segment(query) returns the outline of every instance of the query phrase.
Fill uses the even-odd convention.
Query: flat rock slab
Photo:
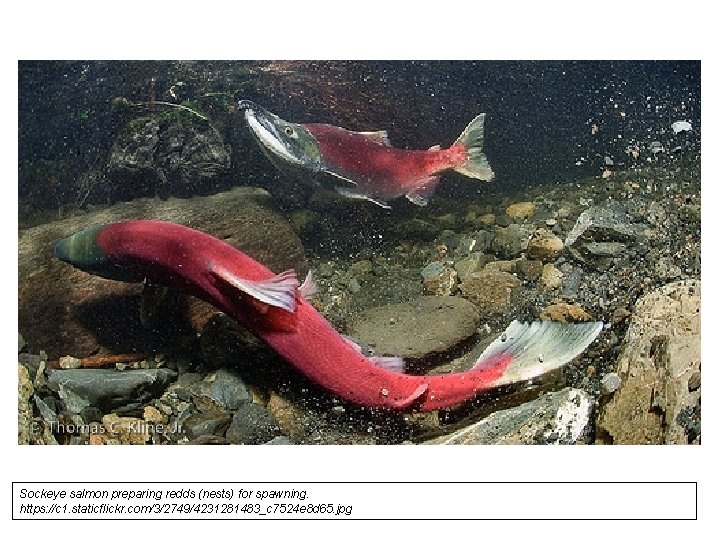
[[[456,296],[423,296],[409,302],[387,305],[367,310],[351,323],[350,334],[361,343],[372,349],[374,355],[389,356],[398,356],[408,359],[418,359],[451,350],[476,332],[479,321],[478,309],[472,302]]]
[[[560,391],[546,394],[530,402],[508,409],[493,413],[477,422],[448,435],[429,440],[426,444],[463,445],[486,444],[575,444],[587,442],[592,426],[593,398],[581,389],[566,388]]]
[[[131,403],[142,403],[150,399],[160,396],[168,385],[177,378],[177,373],[164,368],[158,369],[144,369],[117,371],[113,369],[81,369],[55,370],[51,372],[48,378],[48,385],[62,396],[69,390],[78,397],[87,401],[89,406],[97,407],[103,410],[110,410]]]
[[[90,225],[132,219],[161,219],[196,228],[226,241],[277,272],[293,267],[301,278],[308,268],[302,245],[289,222],[275,207],[269,194],[262,189],[242,187],[210,196],[187,199],[143,199],[117,204],[105,209],[19,231],[19,329],[31,351],[45,350],[51,359],[64,355],[84,357],[96,354],[106,354],[153,350],[173,330],[169,327],[178,323],[178,317],[173,316],[157,331],[146,329],[140,324],[139,310],[142,285],[111,281],[78,270],[54,257],[53,248],[56,242]],[[194,300],[189,303],[185,301],[180,309],[192,322],[205,321],[214,310],[207,304]]]

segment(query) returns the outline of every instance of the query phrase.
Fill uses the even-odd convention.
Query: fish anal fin
[[[413,188],[405,194],[406,198],[411,202],[419,206],[426,206],[432,197],[439,182],[439,176],[429,176],[421,181],[420,184]]]
[[[352,347],[358,354],[363,354],[361,345],[348,336],[344,335],[342,335],[342,337],[346,343]]]
[[[386,370],[398,373],[403,373],[405,370],[405,363],[403,358],[399,357],[383,357],[374,356],[370,357],[367,357],[367,360],[376,366]]]
[[[390,209],[391,207],[383,200],[370,197],[370,196],[349,188],[336,187],[335,189],[337,193],[345,197],[356,199],[360,199],[369,201],[385,209]]]
[[[294,312],[296,307],[296,295],[298,288],[298,281],[294,270],[288,270],[264,280],[252,280],[240,277],[225,267],[211,263],[208,267],[208,272],[221,282],[242,294],[249,296],[253,300],[252,304],[260,313],[264,313],[262,306],[272,306],[290,312]]]
[[[399,408],[404,408],[409,407],[413,404],[426,393],[429,387],[428,383],[420,383],[415,389],[412,393],[405,397],[400,399],[396,400],[394,404]]]
[[[320,171],[326,173],[347,183],[351,185],[357,185],[357,182],[340,173],[328,168],[321,168]]]

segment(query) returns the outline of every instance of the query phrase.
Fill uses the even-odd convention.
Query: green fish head
[[[248,100],[242,100],[238,104],[240,110],[244,111],[244,115],[250,129],[254,136],[260,144],[262,149],[269,159],[277,166],[286,165],[293,165],[316,171],[323,165],[319,147],[316,140],[302,124],[291,123],[286,121],[264,108]]]
[[[96,240],[97,235],[106,225],[93,225],[57,242],[54,247],[54,253],[57,258],[83,271],[108,279],[132,282],[142,281],[142,278],[125,268],[116,264],[108,259]]]

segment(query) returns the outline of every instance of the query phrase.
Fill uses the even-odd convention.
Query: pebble
[[[438,274],[428,276],[423,281],[423,290],[427,295],[442,296],[451,296],[456,290],[459,282],[458,273],[455,269],[447,267],[443,267],[443,270]]]
[[[59,359],[59,365],[61,369],[76,369],[81,367],[82,363],[81,359],[75,358],[71,356],[64,356]]]
[[[355,276],[360,276],[369,273],[373,271],[373,265],[371,261],[366,259],[363,259],[352,264],[349,269],[349,273]]]
[[[688,381],[688,390],[692,392],[698,390],[701,385],[701,375],[700,371],[695,371],[690,377]]]
[[[520,202],[512,204],[506,208],[506,214],[510,217],[516,219],[526,219],[530,217],[535,213],[536,207],[535,203],[529,202]]]
[[[518,272],[529,281],[537,280],[541,275],[544,266],[541,261],[524,259],[519,259],[516,263],[516,267]]]
[[[445,265],[437,261],[432,261],[421,270],[421,276],[423,280],[440,275],[445,269]]]
[[[562,286],[563,280],[563,273],[551,263],[548,263],[543,266],[540,278],[542,285],[548,289],[556,289]]]
[[[601,393],[604,395],[609,395],[615,392],[619,387],[621,383],[621,380],[617,373],[611,372],[613,373],[608,373],[603,376],[600,382]]]
[[[557,258],[564,247],[563,241],[552,232],[544,228],[538,229],[530,240],[526,251],[528,259],[535,259],[547,262],[551,261]]]
[[[457,271],[458,277],[461,282],[468,278],[466,277],[474,272],[479,271],[494,258],[491,256],[479,252],[475,252],[455,262],[454,269]]]
[[[254,403],[248,403],[239,408],[232,417],[232,421],[225,435],[229,442],[235,444],[263,444],[272,440],[276,437],[282,435],[278,424],[266,408]]]
[[[116,439],[122,444],[146,444],[150,439],[152,430],[145,421],[137,418],[129,417],[121,417],[114,413],[103,416],[102,421],[106,437]]]
[[[158,408],[149,405],[144,407],[143,414],[143,419],[150,422],[158,424],[163,424],[167,423],[168,419],[167,415],[162,413]]]
[[[183,424],[183,430],[190,440],[203,436],[210,435],[222,435],[230,424],[231,418],[228,413],[218,412],[199,412],[188,417]]]
[[[263,444],[268,445],[292,445],[293,443],[288,437],[281,435],[275,437],[269,441]]]
[[[547,393],[536,399],[517,406],[497,411],[485,416],[479,421],[457,430],[453,433],[430,440],[423,444],[466,445],[489,444],[582,444],[588,441],[592,432],[593,410],[593,399],[588,393],[580,389],[566,388],[557,392]]]
[[[479,309],[481,318],[504,312],[510,301],[512,291],[521,284],[520,280],[510,273],[496,270],[489,270],[485,268],[479,272],[471,274],[465,282],[460,285],[463,296],[473,302]]]
[[[578,267],[573,267],[569,265],[562,265],[565,267],[563,273],[567,275],[567,277],[562,284],[562,297],[570,299],[575,298],[578,292],[584,273],[582,269]]]
[[[361,290],[361,286],[357,279],[353,277],[349,279],[348,279],[346,283],[346,286],[348,290],[351,294],[356,294]]]
[[[495,223],[496,219],[496,218],[495,214],[489,213],[482,215],[478,218],[480,222],[481,223],[485,225],[491,225]]]
[[[568,304],[563,302],[559,302],[546,307],[540,312],[539,317],[542,320],[549,320],[566,323],[571,322],[580,322],[591,321],[592,317],[580,306]]]
[[[625,244],[618,242],[588,242],[582,245],[583,251],[590,255],[597,257],[616,257],[626,250]]]

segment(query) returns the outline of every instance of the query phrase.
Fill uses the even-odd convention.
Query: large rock
[[[120,133],[112,147],[108,164],[108,176],[120,191],[128,191],[128,183],[134,188],[143,189],[148,193],[182,193],[184,188],[200,187],[227,172],[231,164],[230,154],[219,131],[206,121],[185,110],[175,108],[165,111],[165,115],[137,118],[129,122]]]
[[[631,223],[629,214],[622,204],[615,201],[605,205],[592,206],[580,214],[573,229],[568,234],[565,241],[566,246],[588,242],[628,242],[638,240],[644,235],[646,227],[641,224]]]
[[[619,444],[683,444],[700,443],[700,280],[688,280],[667,285],[642,297],[636,304],[619,359],[617,371],[620,378],[620,386],[601,409],[597,424],[598,441]]]
[[[567,388],[556,392],[546,394],[530,402],[508,409],[495,412],[477,422],[452,433],[430,440],[425,444],[459,444],[463,445],[478,444],[576,444],[588,442],[592,424],[593,399],[581,389]]]
[[[288,221],[276,210],[268,193],[259,188],[236,188],[213,196],[188,199],[141,199],[21,231],[19,239],[19,329],[32,352],[43,348],[51,359],[66,354],[83,358],[89,355],[151,350],[173,333],[198,326],[207,319],[214,310],[206,304],[193,299],[188,306],[184,296],[178,303],[178,312],[167,316],[161,330],[149,330],[141,325],[138,316],[142,286],[103,279],[76,269],[54,257],[53,250],[55,242],[91,224],[108,223],[129,219],[162,219],[190,226],[223,239],[277,272],[294,267],[301,277],[307,272],[307,263],[301,243]],[[186,314],[194,323],[177,326],[182,317],[177,314]]]
[[[33,384],[27,369],[22,364],[18,364],[18,444],[29,444],[32,439],[33,425],[33,411],[30,399],[33,394],[34,390]]]
[[[55,370],[51,372],[48,378],[48,386],[56,391],[67,404],[69,400],[85,400],[89,406],[97,407],[103,410],[110,410],[131,403],[140,404],[154,397],[160,396],[164,390],[177,376],[174,371],[163,369],[135,369],[119,371],[111,369],[81,369]]]
[[[424,296],[409,302],[389,305],[368,309],[350,324],[350,334],[363,344],[371,347],[376,355],[391,356],[398,356],[409,359],[417,359],[450,350],[475,333],[479,320],[478,310],[471,302],[456,296]]]

